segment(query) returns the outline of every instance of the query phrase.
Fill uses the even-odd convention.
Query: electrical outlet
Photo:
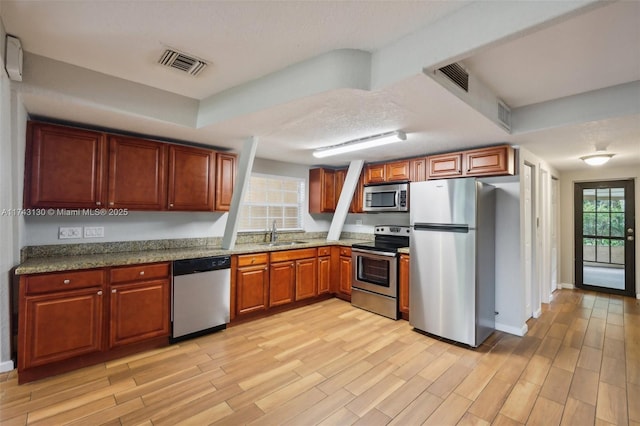
[[[104,236],[104,227],[84,227],[84,238],[103,238]]]
[[[82,235],[82,227],[59,227],[59,233],[58,238],[61,239],[79,239],[83,238]]]

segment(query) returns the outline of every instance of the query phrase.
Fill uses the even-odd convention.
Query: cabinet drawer
[[[26,294],[32,294],[52,292],[91,287],[102,287],[105,275],[103,269],[97,269],[93,270],[79,271],[71,272],[51,273],[39,275],[25,276],[25,288]]]
[[[352,254],[352,251],[350,247],[340,247],[340,256],[349,256],[349,258]]]
[[[309,249],[289,250],[273,252],[270,254],[270,258],[271,262],[279,262],[283,261],[303,259],[308,258],[315,258],[317,255],[317,249],[313,248],[309,248]]]
[[[116,283],[161,278],[169,276],[170,272],[170,263],[158,263],[156,264],[147,264],[131,266],[112,268],[110,272],[110,283]]]
[[[326,256],[330,255],[330,247],[319,247],[318,250],[318,256]]]
[[[262,264],[266,264],[268,261],[268,253],[255,253],[257,254],[239,255],[238,258],[238,266],[240,267],[245,266],[249,266]]]

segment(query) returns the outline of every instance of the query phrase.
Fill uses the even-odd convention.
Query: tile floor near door
[[[477,350],[458,347],[414,332],[406,321],[394,321],[351,307],[348,303],[335,299],[232,327],[220,333],[18,387],[15,372],[0,374],[0,421],[1,425],[48,424],[114,425],[239,424],[343,425],[494,424],[640,425],[640,300],[560,289],[539,319],[530,321],[530,332],[523,338],[496,332]]]

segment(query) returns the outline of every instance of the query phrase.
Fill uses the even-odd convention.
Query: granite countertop
[[[93,254],[39,257],[28,258],[15,269],[15,274],[20,275],[86,269],[103,267],[150,263],[213,256],[255,253],[338,245],[343,246],[350,246],[364,240],[352,239],[342,239],[338,241],[328,241],[324,239],[301,239],[301,243],[290,245],[270,246],[265,243],[257,243],[237,244],[233,250],[225,250],[216,245],[156,250],[145,250],[121,252]]]

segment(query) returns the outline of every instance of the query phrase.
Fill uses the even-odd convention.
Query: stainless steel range
[[[377,225],[375,229],[375,241],[371,243],[355,244],[352,247],[353,278],[351,300],[352,305],[362,308],[393,319],[399,319],[398,298],[398,249],[402,247],[408,247],[410,239],[410,227],[398,225]]]

